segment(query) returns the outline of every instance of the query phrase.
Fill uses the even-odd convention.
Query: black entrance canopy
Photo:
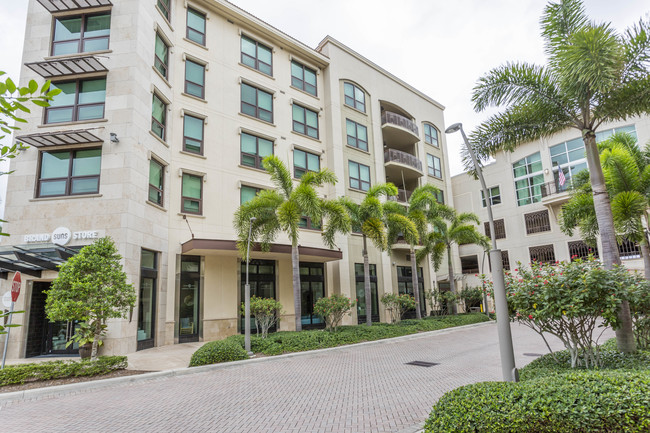
[[[42,270],[58,270],[58,266],[77,253],[81,247],[67,247],[50,243],[40,243],[36,244],[31,244],[8,246],[0,246],[0,278],[7,279],[8,273],[19,271],[24,274],[40,278]]]

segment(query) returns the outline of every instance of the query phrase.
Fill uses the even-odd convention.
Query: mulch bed
[[[51,380],[27,382],[23,384],[8,385],[0,387],[0,393],[5,393],[47,387],[77,383],[110,378],[119,377],[148,373],[151,371],[131,370],[117,370],[107,374],[95,376],[71,377]]]

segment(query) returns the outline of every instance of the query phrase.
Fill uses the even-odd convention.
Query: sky
[[[509,61],[523,61],[539,64],[545,63],[539,20],[547,2],[541,0],[309,0],[231,0],[234,4],[313,48],[328,34],[445,106],[445,126],[461,121],[467,134],[489,116],[490,112],[475,113],[471,101],[472,88],[480,77],[491,69]],[[19,76],[27,0],[0,0],[0,26],[5,36],[0,38],[0,69],[15,77]],[[611,22],[614,28],[621,32],[644,16],[650,17],[650,2],[646,0],[583,0],[588,14],[596,22]],[[447,136],[449,164],[452,175],[461,173],[460,148],[463,143],[459,133]]]

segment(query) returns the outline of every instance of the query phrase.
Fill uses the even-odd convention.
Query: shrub
[[[381,301],[385,306],[391,315],[391,319],[392,323],[398,323],[401,319],[404,313],[407,311],[415,308],[415,299],[411,296],[407,294],[397,295],[393,293],[387,293],[382,296]]]
[[[472,307],[479,307],[483,300],[483,290],[479,287],[464,287],[458,294],[458,299],[463,301],[466,312]]]
[[[21,384],[28,382],[57,379],[69,377],[94,376],[106,374],[113,371],[125,369],[128,365],[127,356],[100,356],[97,360],[69,361],[52,361],[40,363],[32,363],[6,366],[3,370],[0,370],[0,386],[16,384]]]
[[[261,338],[266,338],[269,329],[278,322],[282,313],[282,304],[274,299],[252,296],[250,299],[250,314],[255,317],[256,328],[256,332],[259,336],[261,329]],[[245,315],[245,304],[242,302],[241,311],[242,315]]]
[[[329,297],[320,298],[314,305],[314,313],[319,316],[322,317],[326,324],[326,329],[330,331],[336,331],[341,322],[342,319],[345,314],[350,314],[351,310],[355,305],[355,301],[352,301],[348,298],[340,294],[334,294]]]
[[[235,341],[228,339],[208,342],[201,347],[192,355],[189,366],[191,367],[240,360],[248,358],[248,355],[242,345]]]
[[[648,281],[636,276],[637,279],[636,284],[631,287],[628,293],[628,296],[636,340],[638,349],[650,349],[650,289]]]

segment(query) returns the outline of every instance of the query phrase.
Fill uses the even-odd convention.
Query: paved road
[[[385,342],[368,344],[241,364],[184,376],[170,377],[33,401],[13,403],[0,409],[0,421],[3,431],[20,432],[252,432],[414,432],[420,428],[435,401],[447,391],[462,385],[480,381],[500,380],[501,374],[498,351],[496,325],[492,323]],[[535,359],[524,353],[546,353],[546,347],[540,337],[522,326],[512,325],[517,367]],[[440,363],[430,368],[404,364],[413,360]],[[554,349],[562,347],[556,340],[551,342]]]

